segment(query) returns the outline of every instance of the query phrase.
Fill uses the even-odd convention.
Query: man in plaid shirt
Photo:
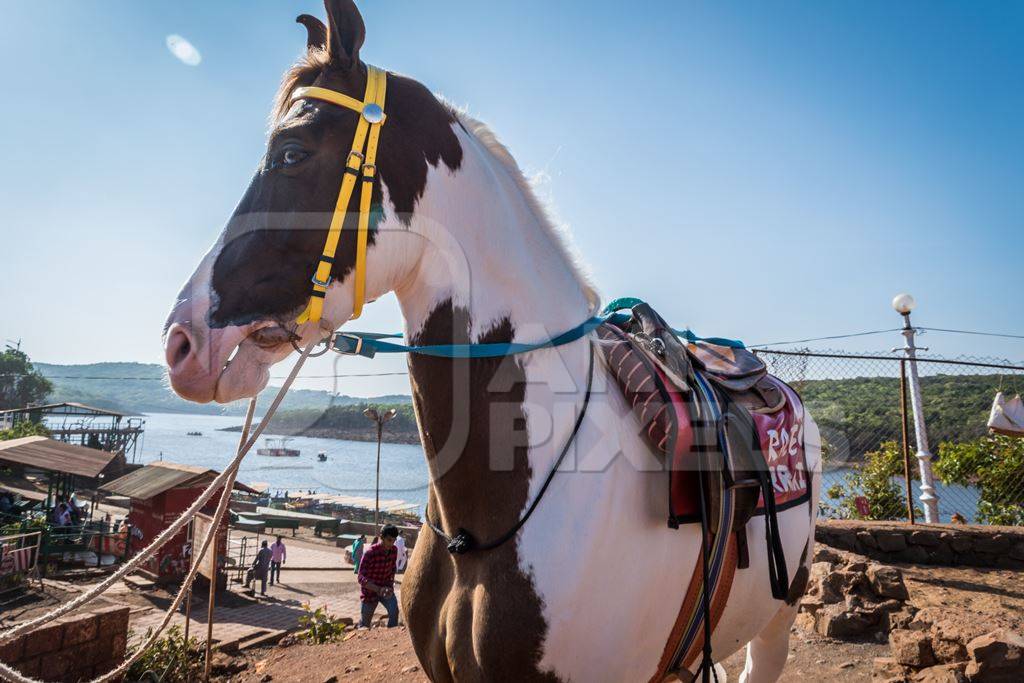
[[[358,581],[361,587],[361,627],[371,628],[371,620],[376,609],[378,602],[384,605],[388,615],[388,628],[398,626],[398,605],[394,590],[394,578],[396,571],[397,550],[394,544],[399,534],[396,526],[388,524],[381,529],[381,540],[365,551],[360,562],[358,572]]]

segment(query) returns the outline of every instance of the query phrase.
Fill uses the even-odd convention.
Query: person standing
[[[360,563],[364,552],[365,541],[366,543],[365,535],[360,535],[353,544],[352,549],[352,559],[354,567],[354,572],[358,575]]]
[[[404,572],[407,564],[407,550],[404,535],[400,532],[395,544],[397,553],[396,562],[396,572]]]
[[[255,579],[259,579],[261,583],[260,595],[266,595],[267,582],[272,555],[272,551],[268,548],[268,542],[264,540],[253,562],[253,575]]]
[[[275,580],[280,584],[280,575],[281,565],[286,562],[286,548],[282,536],[277,536],[277,540],[271,547],[272,554],[270,568],[269,584],[274,586]]]
[[[365,628],[370,628],[372,618],[378,603],[383,604],[388,614],[388,629],[398,625],[398,605],[394,590],[394,578],[396,570],[397,551],[395,544],[398,534],[398,528],[391,524],[383,526],[380,536],[381,540],[363,553],[358,572],[358,581],[361,587],[361,618],[360,625]]]

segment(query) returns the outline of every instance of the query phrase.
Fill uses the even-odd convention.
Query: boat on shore
[[[283,437],[281,438],[267,438],[265,441],[265,447],[257,449],[256,453],[261,456],[276,457],[297,457],[301,455],[299,449],[288,448],[286,444],[290,439]]]

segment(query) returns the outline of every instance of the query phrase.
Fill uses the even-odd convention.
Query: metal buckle
[[[364,353],[364,341],[361,337],[351,334],[340,332],[335,334],[331,346],[332,350],[340,354],[347,355],[363,355],[366,357],[371,358],[375,355],[372,348],[368,347],[365,349],[366,353]]]
[[[327,288],[333,279],[331,275],[328,275],[325,281],[322,281],[317,278],[316,273],[314,273],[311,279],[312,283],[320,287]]]
[[[347,165],[354,167],[359,167],[365,159],[365,156],[360,151],[354,150],[350,150],[349,155],[347,161]],[[350,162],[353,156],[357,157],[360,163],[353,166]]]

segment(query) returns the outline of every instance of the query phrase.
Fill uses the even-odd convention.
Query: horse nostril
[[[166,347],[166,358],[169,368],[173,369],[178,366],[188,358],[192,350],[192,344],[190,336],[187,330],[178,324],[172,327],[168,336]]]
[[[186,337],[183,342],[180,346],[177,351],[176,358],[176,362],[182,360],[187,357],[191,349],[191,343]]]

